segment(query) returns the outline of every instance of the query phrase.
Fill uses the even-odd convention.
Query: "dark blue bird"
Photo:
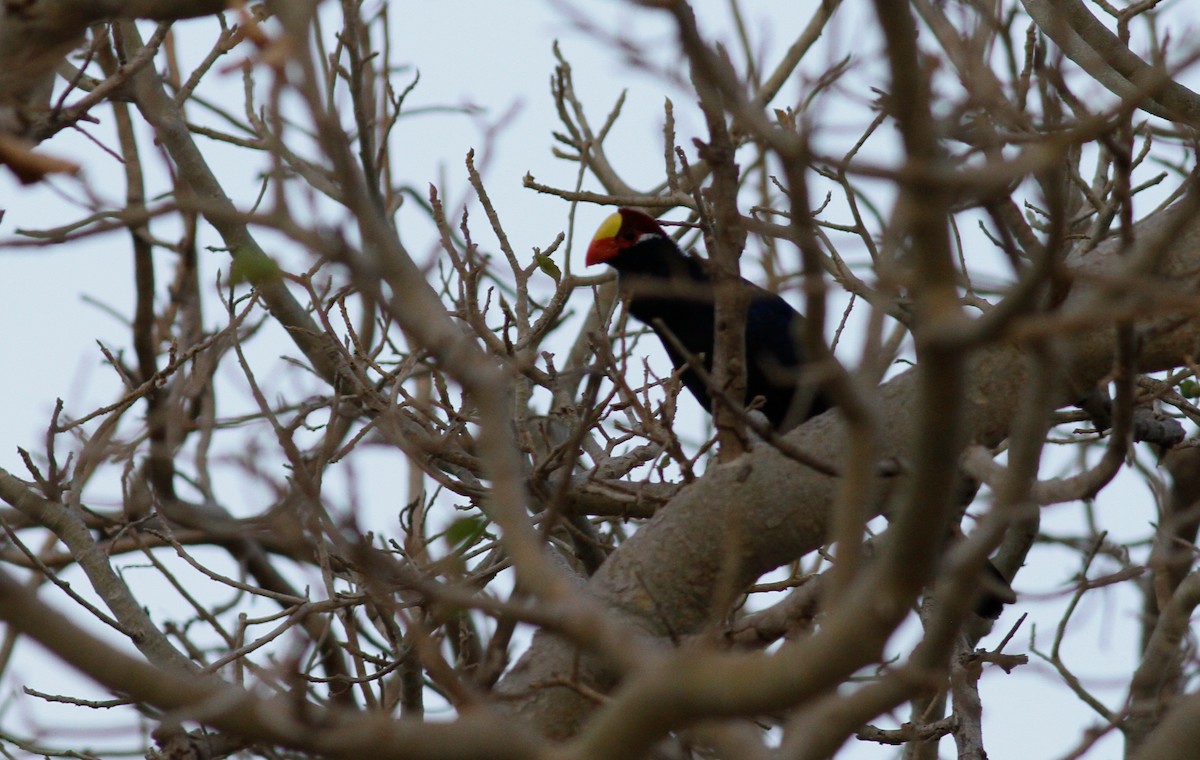
[[[656,331],[684,385],[706,411],[713,411],[708,384],[687,365],[687,354],[703,358],[703,367],[711,375],[714,350],[715,295],[712,279],[699,259],[683,252],[651,216],[624,207],[604,221],[588,249],[587,265],[606,263],[618,271],[620,288],[632,315]],[[745,322],[746,405],[761,397],[760,409],[775,431],[784,432],[832,406],[829,400],[799,380],[805,358],[798,344],[805,319],[781,297],[742,279],[749,301]],[[685,354],[676,349],[676,342],[686,350]]]

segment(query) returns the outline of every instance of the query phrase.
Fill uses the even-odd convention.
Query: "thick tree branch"
[[[716,467],[674,499],[613,554],[589,584],[592,594],[625,618],[658,637],[674,638],[697,630],[722,611],[712,609],[717,579],[729,573],[743,586],[761,574],[818,548],[825,540],[838,480],[807,470],[765,445],[729,464]],[[1191,293],[1193,272],[1200,268],[1200,228],[1193,196],[1136,225],[1134,256],[1121,256],[1119,240],[1067,258],[1077,286],[1053,320],[1068,333],[1061,369],[1070,380],[1056,403],[1065,404],[1078,397],[1076,389],[1094,384],[1112,368],[1116,345],[1111,323],[1115,303],[1139,299],[1135,281],[1117,286],[1129,260],[1172,241],[1160,278],[1150,290],[1158,298],[1178,287]],[[688,684],[690,711],[724,714],[774,709],[816,696],[835,686],[841,678],[879,655],[883,641],[868,637],[875,614],[869,602],[853,606],[862,616],[852,627],[840,613],[810,640],[785,647],[776,655],[705,664]],[[610,689],[620,675],[602,660],[582,654],[561,638],[543,632],[501,686],[516,711],[547,735],[565,737],[575,733],[595,705],[567,688],[534,686],[577,679],[596,688]],[[994,446],[1007,435],[1028,377],[1026,361],[1018,345],[1005,344],[975,352],[968,362],[964,382],[963,432],[968,441]],[[879,388],[881,461],[907,462],[913,454],[917,373],[911,370]],[[1138,362],[1144,372],[1179,366],[1200,349],[1200,320],[1193,312],[1138,325],[1145,338]],[[846,451],[845,430],[836,410],[811,420],[786,436],[796,446],[838,462]],[[881,481],[872,510],[877,515],[896,486],[895,477]],[[730,686],[745,683],[752,694]],[[926,536],[930,549],[940,539]],[[661,705],[674,704],[660,693]],[[1105,318],[1095,313],[1103,305]]]

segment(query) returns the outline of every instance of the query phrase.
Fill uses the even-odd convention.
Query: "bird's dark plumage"
[[[629,312],[658,333],[675,367],[681,370],[682,382],[708,412],[713,411],[709,388],[697,373],[687,367],[686,355],[675,348],[676,340],[691,356],[702,356],[704,369],[711,373],[714,350],[715,294],[712,280],[699,259],[684,253],[653,218],[636,210],[622,209],[603,223],[588,249],[587,264],[606,263],[618,271],[621,290],[628,303]],[[746,320],[745,342],[747,403],[761,396],[761,410],[774,429],[783,432],[831,406],[825,397],[799,383],[804,357],[798,345],[804,318],[779,296],[742,279],[741,284],[749,298]]]

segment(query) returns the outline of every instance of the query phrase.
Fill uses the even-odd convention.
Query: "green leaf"
[[[244,247],[235,250],[230,275],[232,284],[250,283],[255,286],[280,279],[281,274],[280,267],[272,258],[258,250]]]
[[[1194,379],[1189,379],[1182,381],[1179,385],[1179,393],[1186,398],[1197,398],[1200,394],[1200,385]]]
[[[561,279],[561,271],[551,256],[543,253],[539,251],[535,251],[534,258],[540,270],[554,279],[557,284]]]
[[[481,515],[464,516],[454,521],[444,533],[445,540],[458,550],[464,550],[475,544],[484,533],[487,522]]]

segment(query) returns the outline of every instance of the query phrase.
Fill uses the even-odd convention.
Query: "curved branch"
[[[1056,44],[1067,56],[1113,93],[1129,102],[1137,103],[1141,109],[1161,118],[1194,126],[1200,126],[1200,95],[1171,79],[1169,73],[1162,68],[1148,64],[1133,52],[1110,30],[1091,14],[1080,0],[1020,0],[1040,30]]]
[[[171,21],[220,13],[231,4],[228,0],[128,0],[124,2],[116,0],[42,0],[34,3],[4,3],[0,8],[0,133],[21,133],[27,125],[29,114],[20,112],[46,103],[50,95],[55,73],[63,60],[80,42],[88,25],[107,19],[148,19],[158,21]]]

